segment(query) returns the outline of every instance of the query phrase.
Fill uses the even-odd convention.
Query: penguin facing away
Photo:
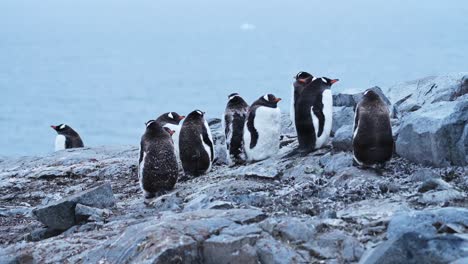
[[[383,165],[392,158],[394,147],[394,140],[392,134],[392,129],[390,121],[390,113],[385,103],[378,94],[371,90],[367,90],[361,100],[356,107],[355,112],[353,135],[353,151],[354,159],[358,164],[362,166]]]
[[[295,103],[297,99],[297,98],[302,92],[307,83],[311,83],[310,82],[314,77],[314,76],[307,72],[303,72],[301,71],[294,77],[295,81],[293,84],[292,89],[291,105],[290,110],[290,117],[294,127],[295,127]]]
[[[186,117],[182,116],[175,112],[169,112],[163,114],[156,119],[156,123],[157,121],[161,126],[166,127],[174,131],[172,138],[174,142],[175,153],[178,160],[180,159],[179,156],[179,146],[178,148],[180,131],[181,126],[180,125],[181,121]]]
[[[55,151],[64,150],[64,149],[77,148],[84,147],[83,141],[82,140],[78,133],[69,126],[65,124],[61,124],[57,126],[52,125],[51,128],[55,130],[56,131],[58,135],[56,136],[55,145]]]
[[[244,127],[248,111],[249,106],[243,98],[237,93],[234,93],[228,96],[228,101],[222,121],[223,130],[225,134],[226,140],[226,145],[231,161],[235,164],[242,164],[246,159],[244,151],[244,141],[243,137],[244,131]]]
[[[199,110],[195,110],[188,115],[183,123],[180,131],[179,142],[180,159],[184,170],[186,174],[194,176],[199,176],[210,171],[215,157],[214,149],[214,145],[211,132],[207,122],[204,117],[205,113]]]
[[[245,151],[248,161],[252,162],[266,159],[274,155],[278,152],[280,144],[281,122],[281,111],[277,104],[281,101],[281,98],[276,98],[273,94],[268,94],[261,97],[252,104],[248,112],[247,119],[244,129],[244,141]]]
[[[168,128],[163,128],[159,123],[154,120],[151,120],[146,123],[146,130],[141,138],[138,169],[138,174],[140,185],[146,199],[153,198],[161,194],[174,188],[178,178],[178,166],[173,143],[171,136],[174,132]]]
[[[301,73],[297,76],[308,76],[305,78],[298,78],[294,84],[295,89],[293,101],[294,105],[294,121],[299,143],[299,151],[309,153],[324,146],[328,141],[332,128],[333,102],[331,86],[340,80],[336,79],[331,79],[324,77],[320,78],[312,77],[312,75],[305,73]]]

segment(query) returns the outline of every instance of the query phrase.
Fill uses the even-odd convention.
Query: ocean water
[[[55,132],[48,126],[66,123],[80,132],[86,146],[132,144],[138,144],[146,121],[166,111],[176,111],[184,115],[195,109],[205,110],[209,117],[221,117],[229,93],[240,92],[250,103],[265,93],[272,93],[285,99],[281,104],[282,111],[288,111],[292,78],[299,70],[306,70],[318,76],[325,76],[342,80],[333,88],[335,92],[349,89],[362,90],[375,85],[385,86],[430,75],[466,71],[468,66],[468,1],[365,0],[359,1],[245,1],[189,1],[57,0],[1,0],[0,6],[0,156],[36,155],[53,151]]]

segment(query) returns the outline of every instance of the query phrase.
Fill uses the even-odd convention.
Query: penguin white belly
[[[316,142],[316,149],[320,148],[326,144],[329,138],[332,129],[333,103],[332,93],[330,89],[326,89],[322,94],[323,112],[324,117],[325,119],[323,132],[320,137],[317,137]],[[312,112],[312,116],[315,130],[317,136],[319,126],[318,123],[318,119]],[[317,125],[314,123],[317,122]]]
[[[203,135],[201,135],[201,140],[204,148],[208,154],[210,163],[209,162],[209,167],[207,171],[208,173],[211,169],[212,165],[212,160],[214,160],[214,149],[213,150],[213,158],[211,154],[211,149],[209,145],[205,143],[203,139]],[[212,144],[214,148],[214,143],[212,137],[211,131],[206,119],[204,124],[207,131],[208,137]]]
[[[247,134],[245,145],[246,147],[246,152],[247,156],[250,161],[258,161],[266,159],[276,154],[279,150],[281,125],[280,114],[280,108],[259,107],[256,112],[254,123],[255,128],[258,134],[258,138],[256,146],[252,149],[250,147],[251,138],[248,129],[245,134]]]
[[[292,89],[291,105],[290,108],[290,116],[292,123],[294,129],[295,127],[295,100],[294,95],[295,95],[294,91],[295,89],[293,84]]]
[[[172,137],[174,144],[174,148],[176,157],[178,161],[180,160],[179,155],[179,140],[180,130],[181,126],[168,123],[163,126],[166,127],[174,131],[174,133],[172,136]]]
[[[66,147],[65,142],[66,144],[66,140],[65,136],[61,135],[57,135],[55,141],[55,151],[64,150]]]
[[[138,171],[138,175],[140,180],[140,184],[142,184],[141,179],[142,181],[143,176],[146,158],[147,153],[145,152],[143,152],[143,157],[140,163],[139,162]]]

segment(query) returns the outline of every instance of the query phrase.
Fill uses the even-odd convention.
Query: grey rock
[[[370,264],[377,263],[381,264],[400,263],[416,264],[419,263],[449,263],[458,259],[463,258],[468,256],[468,239],[456,235],[434,236],[429,236],[414,232],[409,233],[406,233],[399,237],[383,243],[373,250],[368,253],[361,259],[360,263],[365,264]]]
[[[33,214],[37,219],[50,228],[54,229],[65,230],[76,224],[75,217],[75,208],[78,203],[93,207],[102,208],[106,208],[115,206],[115,200],[110,183],[106,183],[104,184],[85,191],[81,192],[69,197],[45,206],[39,207],[33,210]]]
[[[333,119],[332,130],[333,134],[335,134],[337,130],[343,126],[347,126],[351,125],[352,126],[354,122],[354,109],[351,107],[342,106],[344,107],[334,107],[333,110]]]
[[[348,235],[341,231],[337,230],[333,230],[333,231],[322,234],[316,237],[316,238],[303,246],[310,251],[312,255],[319,259],[334,259],[343,258],[347,262],[354,262],[360,259],[364,251],[364,249],[360,243],[354,238]]]
[[[411,181],[414,182],[424,182],[433,179],[437,179],[441,177],[440,175],[436,173],[433,169],[427,168],[421,168],[413,173],[410,178]]]
[[[432,190],[447,190],[452,188],[452,186],[448,183],[441,179],[429,179],[422,184],[418,190],[418,192],[424,193]]]
[[[468,209],[464,208],[455,208],[449,207],[440,209],[423,211],[417,211],[397,213],[390,221],[387,232],[387,236],[389,240],[397,238],[405,233],[414,232],[427,235],[433,235],[437,234],[437,223],[444,224],[458,224],[468,226]]]
[[[91,207],[85,205],[79,204],[77,204],[75,208],[75,217],[76,223],[79,223],[89,221],[97,222],[99,221],[103,221],[105,217],[109,216],[113,213],[110,210],[106,209],[102,209]]]
[[[419,203],[426,204],[437,205],[437,204],[441,205],[445,205],[453,201],[461,201],[465,199],[466,195],[465,194],[453,189],[445,189],[447,190],[438,191],[434,191],[423,193],[422,195],[418,200]]]
[[[305,256],[303,256],[288,246],[277,241],[271,238],[264,238],[257,241],[256,246],[257,252],[259,259],[260,263],[270,264],[293,263],[307,263],[311,261]]]
[[[227,235],[222,235],[216,236],[210,238],[203,243],[203,255],[204,263],[211,263],[215,264],[220,263],[249,263],[256,264],[258,259],[256,252],[253,246],[258,238],[258,235],[251,235],[239,237],[234,237]]]
[[[402,83],[382,89],[383,91],[388,97],[398,108],[398,110],[404,114],[412,112],[429,105],[438,102],[455,100],[467,92],[465,86],[467,73],[455,73],[451,74],[438,76],[432,76],[412,81]]]
[[[345,170],[347,168],[352,167],[353,163],[353,158],[351,154],[343,152],[334,155],[325,163],[324,172],[329,174],[333,174],[339,171]]]
[[[332,140],[332,144],[334,149],[338,151],[350,151],[353,149],[352,144],[352,136],[353,126],[351,125],[345,125],[338,129],[335,134]]]
[[[466,136],[465,129],[468,119],[468,96],[466,100],[447,102],[441,102],[426,106],[425,108],[413,113],[407,115],[404,119],[400,129],[398,139],[396,143],[396,150],[399,155],[413,161],[427,165],[439,166],[460,165],[468,165],[468,140],[461,136]]]
[[[179,195],[177,191],[175,191],[158,197],[150,202],[148,206],[149,206],[155,209],[160,212],[167,211],[177,211],[181,210],[182,199]]]
[[[48,228],[38,228],[26,236],[26,240],[35,242],[39,241],[52,237],[56,236],[62,233],[63,231],[64,230],[59,230]]]

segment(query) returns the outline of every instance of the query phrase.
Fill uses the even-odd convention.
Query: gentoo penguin
[[[178,148],[180,129],[180,122],[186,117],[184,116],[180,116],[178,113],[174,112],[169,112],[163,114],[156,119],[156,122],[160,123],[161,126],[166,127],[174,131],[172,138],[174,142],[175,153],[178,161],[179,160],[179,146]]]
[[[57,126],[52,125],[51,128],[52,128],[59,134],[56,136],[55,145],[55,151],[56,151],[73,148],[77,148],[84,147],[82,140],[77,132],[67,125],[65,124],[61,124]]]
[[[210,129],[207,122],[204,117],[205,113],[199,110],[195,110],[188,115],[183,123],[180,131],[179,142],[180,159],[184,170],[187,175],[198,176],[210,171],[214,157],[214,145]]]
[[[244,137],[245,151],[247,156],[247,160],[251,162],[264,160],[272,156],[278,152],[280,144],[281,122],[281,113],[279,108],[277,105],[281,100],[281,98],[276,98],[273,94],[268,94],[261,97],[252,104],[248,112],[247,119],[244,129]]]
[[[333,102],[331,87],[339,79],[331,79],[324,77],[320,78],[314,77],[310,74],[305,72],[301,72],[296,76],[296,80],[294,84],[293,107],[294,107],[294,123],[298,137],[299,145],[299,151],[307,153],[320,148],[325,145],[330,135],[332,126]]]
[[[360,165],[364,166],[379,165],[383,165],[392,158],[394,147],[394,142],[392,134],[392,127],[391,127],[389,110],[384,102],[377,93],[371,90],[366,90],[362,99],[356,107],[355,114],[353,136],[353,148],[354,160]]]
[[[177,160],[175,155],[174,146],[171,136],[174,132],[168,128],[163,128],[159,123],[154,120],[151,120],[146,123],[146,130],[141,138],[138,171],[140,185],[146,199],[152,198],[173,188],[178,178],[178,167]]]
[[[222,121],[223,127],[225,133],[227,150],[228,150],[231,161],[235,164],[240,164],[245,161],[244,146],[243,137],[245,121],[247,116],[248,109],[249,107],[245,100],[237,93],[234,93],[228,96],[228,101]]]
[[[314,78],[310,73],[306,72],[299,72],[294,78],[296,81],[293,83],[292,90],[291,104],[290,111],[290,117],[293,124],[294,127],[295,125],[295,103],[297,96],[299,96],[307,83],[308,83]]]

